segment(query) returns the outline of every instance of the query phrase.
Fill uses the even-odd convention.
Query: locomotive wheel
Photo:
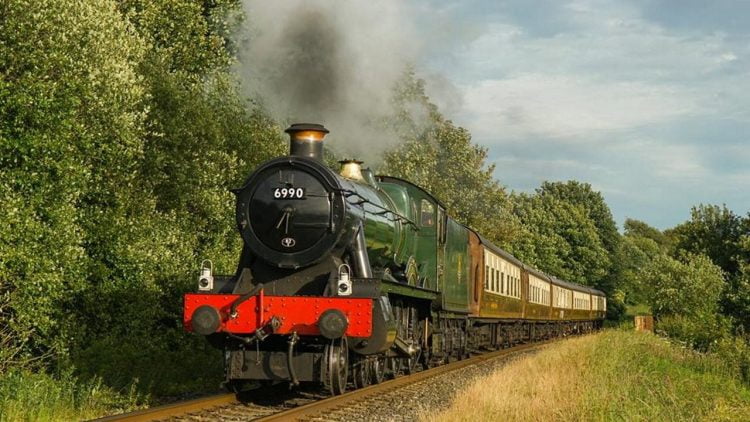
[[[324,351],[324,356],[327,372],[326,386],[332,395],[339,395],[345,393],[348,377],[348,368],[349,364],[348,353],[348,346],[346,337],[332,340],[330,344],[326,345]]]
[[[420,364],[421,366],[422,351],[420,344],[420,326],[417,311],[416,309],[411,307],[406,309],[405,316],[405,322],[408,329],[408,334],[412,343],[418,347],[417,352],[411,357],[404,359],[405,367],[405,373],[409,375],[416,373]]]
[[[401,358],[395,357],[386,357],[385,366],[385,373],[388,378],[393,379],[399,376],[402,368]]]
[[[417,372],[419,368],[421,357],[421,350],[414,355],[408,358],[404,358],[404,371],[407,375],[411,375]]]
[[[369,385],[371,376],[370,365],[370,360],[366,358],[359,358],[352,367],[352,375],[355,388],[363,388]]]
[[[385,378],[386,366],[386,360],[387,358],[383,355],[377,355],[372,362],[371,369],[371,380],[373,384],[378,384],[382,382]]]

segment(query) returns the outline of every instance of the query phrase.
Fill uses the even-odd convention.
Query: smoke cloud
[[[272,2],[257,0],[247,0],[245,4],[248,20],[245,47],[241,50],[239,71],[249,94],[260,99],[276,120],[284,124],[294,122],[322,123],[332,132],[327,139],[338,155],[361,158],[375,164],[384,150],[397,142],[394,134],[384,133],[375,122],[380,118],[394,111],[390,103],[394,85],[409,67],[417,63],[420,47],[407,4],[396,0],[374,1],[355,0],[351,1],[298,0]]]

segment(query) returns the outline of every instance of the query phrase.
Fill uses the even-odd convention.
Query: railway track
[[[269,421],[310,420],[318,421],[339,420],[351,420],[353,410],[364,411],[381,403],[387,403],[404,388],[455,371],[497,359],[504,358],[537,349],[555,340],[519,345],[509,348],[487,353],[425,370],[408,376],[402,376],[382,383],[351,391],[339,396],[323,396],[319,391],[302,389],[291,391],[277,387],[269,389],[264,392],[259,390],[250,392],[247,397],[238,399],[234,394],[224,394],[172,404],[134,412],[98,419],[97,422],[110,421],[185,421],[246,421],[250,420]]]

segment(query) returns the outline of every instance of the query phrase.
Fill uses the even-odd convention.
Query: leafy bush
[[[256,164],[284,151],[279,129],[260,109],[242,98],[228,67],[233,63],[228,36],[241,4],[236,0],[196,2],[191,0],[130,1],[14,0],[0,4],[0,198],[0,328],[0,370],[5,372],[27,360],[44,357],[52,376],[41,366],[24,375],[50,381],[69,370],[122,389],[136,376],[146,381],[137,385],[142,392],[171,392],[219,383],[221,359],[202,340],[184,334],[181,323],[181,295],[192,287],[194,273],[201,257],[213,257],[218,271],[232,272],[242,243],[234,230],[232,187],[236,187]],[[61,387],[73,379],[60,376]],[[204,368],[197,375],[187,368]]]
[[[654,258],[644,272],[644,282],[651,287],[650,305],[656,317],[679,315],[695,320],[713,320],[719,309],[719,300],[725,285],[722,270],[711,262],[709,258],[704,255],[686,255],[680,260],[661,255]]]
[[[119,12],[113,0],[96,0],[83,3],[70,0],[18,0],[3,3],[0,30],[0,68],[3,72],[0,82],[0,194],[3,198],[0,208],[4,223],[0,227],[0,283],[2,294],[11,300],[2,316],[22,341],[21,334],[30,334],[26,350],[36,354],[53,348],[60,352],[67,350],[74,327],[67,323],[70,311],[66,303],[71,294],[86,288],[85,280],[91,261],[86,252],[85,226],[99,224],[109,211],[117,208],[134,188],[134,171],[142,150],[143,101],[145,94],[136,66],[144,52],[145,46]]]
[[[747,384],[750,385],[750,342],[747,338],[727,336],[718,340],[711,349],[729,369],[733,373]]]
[[[711,350],[719,341],[728,337],[729,325],[727,319],[719,319],[715,317],[700,318],[690,317],[682,315],[671,315],[658,318],[656,329],[659,333],[679,341],[694,349],[704,352]]]

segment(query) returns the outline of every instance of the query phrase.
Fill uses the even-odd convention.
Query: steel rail
[[[421,371],[411,375],[404,375],[382,383],[351,391],[344,394],[323,399],[258,419],[262,421],[281,421],[308,418],[322,413],[329,409],[338,408],[351,403],[367,399],[380,393],[404,387],[433,377],[481,363],[493,359],[508,356],[541,347],[558,339],[540,342],[524,344],[493,352],[486,353],[462,360]],[[227,393],[154,407],[146,409],[96,419],[92,422],[104,422],[115,421],[138,422],[160,420],[181,416],[191,413],[227,405],[241,404],[234,393]]]
[[[131,422],[151,421],[178,416],[193,412],[230,404],[238,404],[240,402],[234,393],[228,393],[164,405],[142,410],[104,417],[93,421],[94,422],[124,421]]]
[[[381,383],[352,391],[339,396],[331,397],[258,419],[263,422],[296,420],[315,417],[329,410],[339,409],[354,402],[365,400],[380,393],[400,388],[437,376],[484,362],[496,358],[505,357],[544,346],[556,340],[549,340],[545,341],[521,345],[510,348],[483,354],[474,357],[421,371],[409,376],[403,376]]]

